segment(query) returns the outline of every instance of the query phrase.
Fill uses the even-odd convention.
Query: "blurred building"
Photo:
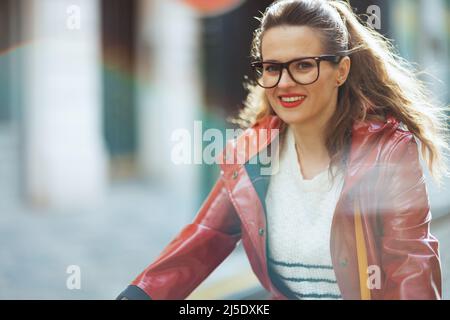
[[[12,148],[2,153],[16,167],[5,170],[10,192],[31,203],[42,205],[71,205],[101,197],[110,179],[144,178],[164,183],[170,188],[183,189],[175,193],[183,196],[183,202],[195,198],[190,207],[195,208],[206,194],[217,173],[214,168],[203,166],[176,167],[170,162],[171,132],[176,128],[191,129],[195,119],[204,120],[206,128],[231,126],[223,120],[237,113],[246,95],[242,83],[245,75],[249,74],[249,54],[252,31],[258,26],[255,17],[272,1],[236,1],[232,10],[203,17],[191,7],[195,1],[169,1],[147,0],[57,1],[45,0],[21,1],[1,0],[2,89],[0,109],[4,146]],[[442,0],[424,1],[378,1],[352,1],[359,14],[371,14],[368,8],[379,7],[380,32],[393,39],[403,56],[419,64],[442,82],[429,78],[436,94],[443,103],[449,101],[449,28],[448,23],[449,1]],[[177,182],[186,181],[184,188]]]
[[[194,120],[203,120],[203,129],[231,127],[226,118],[237,114],[245,97],[242,81],[250,72],[250,42],[258,21],[254,18],[270,4],[272,0],[241,0],[229,1],[230,6],[213,12],[206,1],[180,0],[0,0],[0,230],[29,238],[13,240],[4,251],[14,257],[14,252],[24,240],[29,247],[38,252],[34,224],[49,232],[49,244],[70,246],[70,242],[54,229],[70,230],[70,226],[61,226],[61,220],[45,217],[36,222],[37,212],[77,212],[84,223],[75,235],[90,227],[98,233],[104,232],[103,245],[95,254],[79,255],[87,266],[97,265],[94,274],[103,272],[101,266],[111,259],[109,279],[116,277],[115,290],[154,257],[179,228],[191,220],[217,177],[218,167],[208,165],[175,165],[171,160],[172,134],[175,129],[187,129],[192,135],[192,148],[202,149],[204,141],[194,135]],[[379,31],[393,40],[401,54],[429,72],[435,77],[425,77],[437,98],[446,105],[450,100],[450,0],[407,0],[385,1],[356,0],[351,2],[359,14],[371,14],[374,9],[379,16]],[[441,191],[431,185],[430,197],[435,217],[445,217],[450,211],[450,204],[446,196],[450,183],[447,179]],[[124,225],[133,230],[125,235],[143,240],[131,241],[128,264],[121,265],[122,252],[109,247],[122,233]],[[235,270],[241,270],[242,262],[225,263],[211,281],[235,275]],[[3,282],[21,278],[13,272],[22,261],[11,261],[6,273],[0,268],[0,295]],[[128,215],[112,218],[96,209],[111,210],[117,205]],[[144,200],[156,195],[171,207],[160,207]],[[10,214],[15,206],[24,206],[20,218]],[[118,194],[113,190],[118,185],[132,185],[132,189],[124,188]],[[49,261],[32,262],[44,269]],[[30,227],[25,230],[20,229],[21,222]],[[134,214],[145,205],[140,216]],[[244,259],[242,254],[235,261]],[[242,284],[247,282],[237,277]]]
[[[176,128],[191,128],[201,108],[201,89],[198,74],[198,42],[199,24],[188,7],[169,1],[66,1],[36,0],[32,1],[1,1],[2,41],[1,77],[2,87],[0,118],[2,126],[2,154],[5,159],[2,173],[7,175],[2,190],[9,189],[23,201],[33,206],[66,208],[94,202],[102,198],[109,182],[119,179],[150,179],[167,187],[191,208],[198,202],[198,170],[191,166],[175,167],[170,160],[171,132]]]

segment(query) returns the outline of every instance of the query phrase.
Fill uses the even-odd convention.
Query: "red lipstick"
[[[280,95],[279,98],[280,104],[285,108],[290,108],[288,109],[299,107],[305,100],[307,96],[302,94],[286,94],[284,95]],[[285,101],[281,98],[290,98],[289,101]]]

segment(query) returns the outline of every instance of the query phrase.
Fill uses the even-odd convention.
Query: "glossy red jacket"
[[[390,115],[385,122],[369,121],[355,123],[352,129],[352,137],[343,189],[334,213],[331,231],[330,251],[337,280],[343,299],[441,299],[441,274],[437,239],[430,234],[429,227],[431,217],[427,192],[419,159],[417,143],[411,133],[400,129],[398,121]],[[273,143],[282,121],[276,116],[268,116],[227,146],[222,155],[221,174],[193,222],[185,227],[152,263],[129,286],[154,299],[184,299],[227,257],[241,240],[253,270],[264,288],[269,291],[274,299],[287,299],[288,295],[276,282],[268,269],[267,258],[266,223],[264,199],[270,176],[261,175],[261,164],[251,165],[249,160]],[[381,271],[379,285],[371,285],[369,278],[373,265]],[[224,160],[231,156],[245,160],[229,164]],[[249,143],[250,148],[239,148],[239,140]],[[125,290],[121,297],[128,297]]]

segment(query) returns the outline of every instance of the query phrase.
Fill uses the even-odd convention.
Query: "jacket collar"
[[[351,142],[348,158],[347,169],[343,193],[348,191],[362,178],[369,168],[373,167],[378,159],[380,150],[377,146],[394,133],[399,126],[399,122],[392,115],[388,115],[385,122],[379,121],[355,121],[352,127]],[[222,164],[221,166],[223,171],[226,176],[230,176],[231,172],[237,170],[244,165],[248,168],[248,164],[250,159],[259,154],[270,145],[279,134],[282,123],[281,119],[275,115],[268,115],[251,128],[247,129],[244,133],[235,140],[229,142],[219,158]],[[228,161],[231,156],[234,161]]]

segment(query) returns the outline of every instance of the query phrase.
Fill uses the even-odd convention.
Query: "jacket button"
[[[339,262],[341,267],[346,267],[348,265],[348,261],[347,258],[343,258],[339,260],[341,261]]]
[[[258,232],[260,236],[263,236],[264,234],[264,229],[263,228],[259,228]]]
[[[239,176],[237,175],[239,175],[237,170],[235,170],[234,172],[233,170],[232,178],[235,179]]]

